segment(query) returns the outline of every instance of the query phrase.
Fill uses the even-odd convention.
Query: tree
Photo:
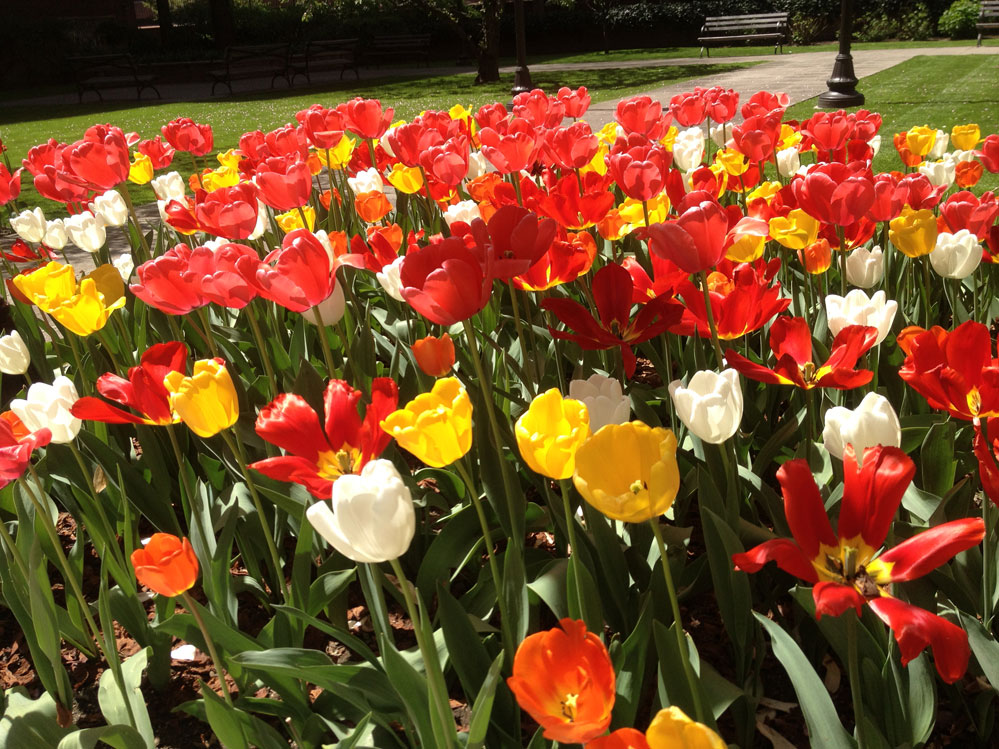
[[[499,82],[499,57],[500,53],[502,0],[456,0],[401,0],[404,2],[427,11],[444,21],[462,41],[467,49],[477,51],[477,83]]]
[[[235,40],[235,27],[232,4],[232,0],[209,0],[214,40],[217,48],[222,49],[233,44]]]

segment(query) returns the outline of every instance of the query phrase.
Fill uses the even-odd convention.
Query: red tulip
[[[318,150],[331,149],[338,145],[343,136],[346,127],[342,113],[335,109],[328,109],[316,104],[297,113],[296,118],[301,125],[306,138]]]
[[[826,156],[830,160],[831,152],[836,151],[844,147],[854,128],[853,118],[843,110],[835,112],[817,112],[810,118],[801,123],[801,132],[809,138],[819,150],[821,155]]]
[[[740,94],[732,89],[724,89],[720,86],[715,86],[708,89],[700,89],[707,106],[707,112],[712,121],[719,124],[728,122],[734,117],[737,110]]]
[[[0,162],[0,205],[4,205],[12,200],[15,200],[20,194],[21,188],[20,175],[24,168],[18,168],[11,174],[5,165]]]
[[[584,122],[577,122],[567,127],[547,130],[544,135],[544,145],[547,153],[557,166],[563,169],[579,169],[590,163],[598,151],[600,146],[599,139],[593,134],[589,125]]]
[[[48,445],[51,439],[51,431],[46,427],[31,433],[20,419],[11,411],[0,413],[0,489],[21,476],[27,470],[33,450]]]
[[[486,276],[478,260],[460,238],[452,237],[408,252],[401,266],[400,273],[402,297],[418,312],[432,322],[442,325],[449,325],[466,320],[483,309],[489,300],[492,279]]]
[[[262,264],[255,249],[244,245],[230,242],[220,245],[213,250],[206,247],[198,247],[193,250],[189,262],[188,271],[196,275],[201,293],[207,301],[232,309],[242,309],[257,296],[257,288],[254,282],[257,268]]]
[[[202,230],[218,236],[234,240],[245,239],[251,235],[256,227],[258,214],[257,187],[251,183],[241,183],[234,186],[221,188],[209,193],[200,190],[196,192],[194,211]]]
[[[877,446],[864,450],[862,467],[858,465],[852,446],[847,446],[844,453],[844,485],[837,529],[834,533],[807,460],[798,459],[785,462],[776,474],[782,489],[787,520],[794,539],[774,538],[746,552],[732,556],[736,569],[754,573],[772,560],[785,571],[814,585],[813,592],[817,618],[823,615],[839,616],[851,607],[860,615],[865,602],[892,630],[899,645],[903,666],[929,646],[932,650],[938,671],[946,683],[953,683],[964,674],[970,654],[966,633],[954,624],[892,596],[889,586],[924,576],[958,554],[980,543],[985,531],[981,518],[954,520],[922,532],[879,554],[904,494],[915,474],[915,463],[898,448]]]
[[[304,128],[288,124],[265,133],[263,137],[267,157],[293,157],[299,161],[305,161],[308,155],[308,146]]]
[[[567,174],[549,188],[547,194],[541,192],[536,202],[535,208],[538,213],[553,218],[565,229],[574,230],[588,227],[601,221],[615,205],[615,196],[608,188],[610,179],[591,171],[586,173],[579,180],[575,174]],[[580,194],[580,181],[584,192]]]
[[[987,170],[991,173],[999,173],[999,134],[989,134],[980,145],[979,149],[975,151],[975,155]]]
[[[558,227],[552,218],[539,219],[537,215],[518,205],[502,206],[487,222],[476,218],[468,229],[475,242],[473,249],[487,277],[506,281],[525,272],[547,252],[553,241]],[[456,222],[451,227],[454,235],[461,236],[464,225]]]
[[[458,135],[449,139],[439,146],[430,147],[420,155],[420,164],[428,177],[450,187],[458,185],[468,175],[470,153],[468,136]]]
[[[391,436],[380,428],[380,422],[396,409],[398,402],[397,385],[389,378],[379,377],[372,380],[371,399],[362,419],[358,409],[363,393],[342,380],[329,380],[324,397],[325,422],[321,425],[319,414],[298,394],[282,393],[258,414],[255,429],[260,437],[284,450],[286,455],[256,461],[248,466],[275,480],[301,484],[318,499],[329,498],[335,480],[345,474],[357,473],[371,460],[379,456],[391,440]]]
[[[676,220],[661,224],[654,224],[638,233],[639,238],[648,238],[650,252],[671,261],[688,273],[698,273],[716,266],[725,254],[725,240],[728,230],[728,218],[725,210],[709,193],[699,191],[689,193],[677,207],[680,214]]]
[[[335,271],[336,267],[326,249],[315,235],[306,229],[296,229],[285,236],[281,247],[268,255],[264,262],[254,266],[253,261],[249,260],[249,266],[255,269],[255,277],[249,280],[255,284],[259,295],[295,312],[305,312],[327,299],[334,291],[336,284]],[[246,267],[247,260],[239,260],[236,265],[241,270]]]
[[[633,286],[632,302],[636,304],[644,304],[657,297],[663,295],[670,297],[676,297],[676,290],[681,283],[688,280],[689,274],[674,263],[653,252],[650,257],[653,273],[651,278],[642,266],[635,258],[627,257],[622,260],[621,264],[628,271],[632,278]],[[671,332],[677,332],[679,328],[675,325]]]
[[[889,221],[899,216],[905,203],[908,192],[906,186],[901,186],[891,173],[879,173],[873,178],[874,199],[868,212],[868,217],[874,221],[882,222]]]
[[[210,125],[195,123],[191,118],[181,117],[171,121],[162,127],[162,132],[168,143],[176,150],[190,153],[195,156],[204,156],[213,149],[213,133]]]
[[[751,379],[770,384],[786,384],[805,389],[824,387],[845,390],[865,385],[873,376],[872,371],[855,369],[858,361],[877,341],[877,328],[861,326],[846,326],[835,336],[827,362],[820,365],[813,361],[811,332],[804,318],[778,317],[771,326],[769,342],[777,363],[773,369],[757,364],[730,348],[725,353],[728,365]]]
[[[638,95],[619,101],[616,107],[615,119],[628,134],[638,134],[646,136],[650,140],[658,140],[666,133],[672,120],[672,116],[669,112],[663,113],[662,104],[646,95]]]
[[[566,87],[562,87],[557,91],[556,96],[562,103],[565,108],[565,114],[570,117],[577,119],[584,116],[591,102],[591,98],[589,95],[585,86],[581,86],[574,91]]]
[[[660,146],[654,145],[628,147],[620,138],[611,152],[606,158],[609,173],[625,195],[635,200],[646,201],[662,192],[665,182],[665,177],[671,162],[672,155]]]
[[[943,194],[947,189],[947,185],[934,185],[923,173],[914,173],[902,177],[899,181],[899,187],[906,190],[907,194],[904,201],[908,205],[915,210],[932,209],[938,205]]]
[[[677,94],[672,97],[669,104],[670,111],[675,121],[681,126],[687,128],[700,125],[705,120],[707,103],[701,94],[702,89],[691,92]]]
[[[143,547],[134,551],[130,557],[138,581],[160,595],[171,597],[179,595],[192,587],[196,581],[199,570],[198,561],[188,538],[181,539],[170,534],[155,533]]]
[[[479,133],[482,155],[502,174],[508,174],[531,169],[538,157],[542,144],[535,129],[526,119],[516,119],[511,121],[505,132],[501,133],[491,128],[483,128]]]
[[[292,156],[267,158],[257,163],[254,182],[259,189],[259,197],[266,205],[281,211],[287,211],[303,206],[308,202],[312,189],[312,176],[307,163]]]
[[[136,151],[149,157],[151,163],[154,170],[162,169],[168,167],[172,162],[176,149],[169,145],[164,143],[161,136],[157,135],[155,138],[139,141],[136,146]]]
[[[167,314],[178,315],[186,314],[205,305],[209,302],[201,292],[201,278],[189,272],[191,250],[186,244],[178,244],[161,255],[138,266],[136,270],[139,282],[130,286],[131,292],[145,303]]]
[[[420,157],[423,152],[432,147],[442,145],[445,139],[438,130],[428,127],[421,121],[415,121],[391,129],[385,135],[384,139],[388,144],[397,159],[407,167],[416,167],[420,165]]]
[[[336,107],[343,113],[347,129],[364,139],[372,140],[382,137],[391,125],[394,112],[394,108],[383,109],[380,101],[376,99],[365,99],[357,97]]]
[[[768,114],[776,110],[782,110],[788,106],[790,102],[790,98],[787,94],[782,92],[774,93],[766,91],[759,91],[751,96],[749,100],[742,106],[741,113],[744,118]]]
[[[843,164],[833,162],[816,165],[805,175],[792,181],[791,185],[800,208],[821,222],[838,226],[847,226],[855,223],[867,214],[874,202],[875,192],[872,178],[868,170],[852,168]]]
[[[549,248],[526,272],[514,277],[513,282],[518,289],[536,291],[548,289],[558,285],[570,282],[589,271],[597,254],[596,243],[589,232],[567,233],[565,240],[556,239]]]
[[[746,156],[752,162],[763,162],[772,158],[780,135],[783,110],[778,109],[767,113],[746,117],[742,123],[733,127],[732,132],[735,149]]]
[[[475,120],[480,128],[490,128],[498,130],[503,122],[507,120],[509,114],[505,107],[499,102],[483,105],[475,115]]]
[[[61,153],[68,146],[53,139],[45,143],[37,145],[29,149],[27,156],[22,162],[23,166],[34,176],[42,175],[46,166],[62,165]]]
[[[428,336],[413,342],[412,351],[417,364],[424,373],[433,377],[441,377],[451,371],[455,362],[455,353],[454,344],[448,333],[444,333],[440,338],[433,336]]]
[[[130,166],[128,145],[120,128],[103,125],[95,125],[87,130],[83,139],[68,146],[62,151],[63,168],[85,182],[91,189],[105,191],[114,187],[127,179]]]
[[[565,108],[562,102],[556,97],[549,97],[542,89],[535,89],[529,92],[523,92],[514,96],[512,103],[512,111],[515,118],[522,118],[536,128],[554,128],[560,126],[565,114]]]
[[[980,198],[967,191],[962,191],[952,194],[940,207],[940,214],[946,224],[948,233],[955,233],[962,229],[966,229],[977,236],[979,240],[985,239],[999,214],[999,202],[991,191],[983,193]]]

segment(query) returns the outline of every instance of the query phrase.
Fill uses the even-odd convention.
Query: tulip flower
[[[820,164],[811,169],[802,178],[792,181],[791,186],[799,208],[822,223],[843,227],[854,224],[867,214],[874,202],[875,194],[873,180],[868,170],[833,162]]]
[[[807,246],[798,252],[799,259],[808,274],[819,275],[826,272],[831,267],[832,261],[832,254],[829,242],[823,238]]]
[[[367,463],[357,475],[342,475],[332,485],[332,502],[328,505],[322,501],[312,505],[306,510],[306,516],[312,526],[336,550],[353,561],[360,563],[375,564],[399,558],[408,549],[415,531],[415,512],[411,493],[391,461],[378,459]]]
[[[556,387],[534,397],[526,412],[516,421],[515,434],[520,453],[529,468],[539,474],[557,480],[570,478],[575,470],[575,456],[578,449],[590,436],[589,418],[586,406],[580,401],[564,398]]]
[[[45,234],[47,223],[42,209],[37,207],[32,210],[26,210],[14,217],[10,218],[10,225],[22,240],[33,243],[41,242]]]
[[[799,172],[801,168],[799,153],[797,147],[792,147],[779,150],[776,154],[776,162],[779,175],[786,180],[788,180]]]
[[[485,275],[479,262],[461,239],[452,237],[409,252],[405,256],[400,273],[403,298],[418,312],[432,322],[442,325],[450,325],[468,319],[483,309],[489,300],[492,280]]]
[[[682,131],[678,134],[672,148],[674,165],[685,172],[689,171],[699,165],[703,159],[705,146],[703,131],[698,127],[693,127]]]
[[[769,220],[769,232],[771,237],[784,247],[793,250],[800,250],[814,243],[818,237],[819,227],[819,222],[801,209],[793,209],[785,216],[775,216]]]
[[[429,393],[420,394],[402,408],[388,415],[381,423],[382,429],[397,440],[398,444],[428,465],[434,467],[444,467],[463,457],[470,450],[472,439],[471,422],[473,405],[464,387],[454,376],[437,380]]]
[[[861,289],[854,289],[844,297],[829,295],[825,300],[829,330],[834,336],[848,326],[869,326],[877,329],[878,334],[874,345],[878,345],[887,337],[896,314],[898,305],[894,300],[886,300],[886,293],[882,290],[869,297]]]
[[[813,361],[811,333],[807,321],[802,318],[780,317],[771,326],[769,343],[777,362],[772,370],[746,358],[731,348],[726,351],[725,356],[729,366],[751,379],[770,384],[786,384],[805,389],[824,387],[846,390],[866,384],[874,377],[872,371],[855,369],[857,362],[875,343],[878,333],[876,328],[855,325],[843,328],[835,337],[827,361],[820,365]]]
[[[577,119],[583,116],[591,103],[591,99],[585,86],[580,86],[575,91],[566,87],[562,87],[556,92],[556,96],[562,103],[565,108],[565,115]]]
[[[158,200],[166,201],[175,200],[184,200],[186,189],[186,183],[183,178],[178,172],[174,171],[163,175],[150,181],[150,184]]]
[[[669,392],[678,416],[691,432],[704,442],[720,444],[731,437],[738,429],[743,415],[743,397],[738,372],[732,369],[727,369],[719,373],[704,370],[696,372],[685,388],[680,380],[673,381],[669,386]]]
[[[697,273],[714,267],[723,257],[725,250],[725,239],[728,232],[728,219],[725,211],[716,200],[703,191],[690,192],[677,207],[680,216],[673,222],[651,225],[641,233],[648,238],[650,251],[672,261],[689,273]]]
[[[884,255],[880,247],[875,247],[869,250],[862,247],[852,250],[846,258],[841,258],[847,281],[851,284],[865,289],[873,287],[881,281],[884,273]]]
[[[16,169],[11,175],[5,164],[0,164],[0,206],[5,205],[19,196],[21,191],[21,183],[20,178],[23,168]]]
[[[9,334],[0,336],[0,373],[12,375],[22,375],[26,373],[30,365],[30,354],[18,331],[14,330]]]
[[[65,444],[73,442],[83,423],[72,414],[72,407],[79,397],[71,379],[60,375],[54,379],[52,384],[37,382],[30,386],[24,399],[13,399],[10,404],[11,411],[19,418],[29,432],[37,432],[43,429],[49,430],[52,443]]]
[[[541,307],[554,313],[557,318],[574,332],[558,331],[549,326],[550,333],[556,338],[575,341],[583,350],[602,350],[617,347],[621,350],[625,375],[630,378],[634,373],[637,362],[632,347],[661,334],[678,322],[683,309],[666,294],[659,296],[645,304],[632,320],[631,315],[633,283],[627,270],[620,265],[610,264],[598,270],[593,279],[593,295],[600,320],[595,319],[586,308],[573,300],[561,298],[550,298],[543,301]]]
[[[42,243],[51,250],[62,250],[69,242],[69,238],[63,219],[55,219],[46,222],[46,228]]]
[[[181,594],[193,587],[199,573],[199,563],[190,542],[187,538],[181,539],[168,533],[156,533],[141,547],[132,552],[131,560],[137,579],[141,584],[159,594],[168,597],[173,597]]]
[[[672,121],[672,115],[668,112],[664,114],[661,103],[652,99],[647,95],[641,94],[619,101],[616,106],[615,115],[615,120],[625,132],[644,135],[650,140],[657,140],[662,137]]]
[[[558,229],[556,222],[550,218],[539,218],[536,214],[518,205],[507,205],[498,209],[486,222],[479,219],[474,220],[468,230],[475,241],[474,251],[488,277],[507,281],[527,271],[548,252]],[[459,235],[463,233],[458,223],[452,226],[452,232]]]
[[[106,231],[103,217],[95,215],[89,211],[84,211],[78,214],[68,217],[63,221],[66,233],[73,244],[85,251],[95,253],[103,247],[106,242]]]
[[[994,345],[987,327],[975,321],[968,321],[949,332],[937,327],[927,330],[916,329],[911,335],[898,342],[907,356],[899,372],[900,377],[924,397],[932,408],[945,411],[958,418],[969,420],[999,416],[999,360],[993,357]]]
[[[335,265],[319,239],[306,229],[298,229],[286,235],[280,248],[268,255],[264,263],[254,262],[256,255],[237,262],[237,266],[255,287],[259,295],[295,312],[303,312],[319,304],[331,296],[336,286]]]
[[[318,304],[300,313],[301,317],[310,325],[333,326],[343,318],[346,308],[346,302],[342,284],[336,284],[330,296]]]
[[[857,408],[833,407],[826,411],[823,434],[823,442],[828,452],[835,457],[842,459],[847,445],[851,445],[860,463],[867,448],[876,446],[899,447],[901,443],[901,429],[898,417],[887,398],[876,393],[871,392],[866,395]]]
[[[743,154],[752,162],[758,163],[772,159],[779,139],[783,110],[775,109],[765,113],[751,115],[745,118],[741,124],[732,127],[732,139],[735,150]]]
[[[0,489],[23,475],[28,468],[31,456],[35,449],[46,446],[51,440],[51,431],[44,427],[31,432],[13,411],[0,412]]]
[[[890,222],[889,237],[893,245],[909,258],[914,258],[929,254],[935,247],[937,232],[936,218],[931,210],[925,209],[916,211],[906,207],[900,216]]]
[[[178,151],[188,152],[195,156],[203,156],[209,153],[213,147],[213,134],[211,126],[207,124],[199,124],[187,117],[181,117],[171,121],[162,127],[163,135],[172,148]]]
[[[121,195],[115,190],[108,190],[101,195],[97,196],[89,206],[94,215],[100,217],[103,221],[104,225],[118,227],[124,226],[128,219],[128,210],[127,205]]]
[[[569,384],[569,398],[582,402],[587,409],[591,433],[598,431],[607,424],[623,424],[630,420],[631,408],[629,398],[623,394],[620,382],[615,379],[596,373],[585,379],[572,379]]]
[[[976,161],[960,161],[956,164],[955,171],[954,182],[959,188],[966,189],[975,186],[981,179],[983,175],[983,168],[982,164]]]
[[[287,455],[263,459],[249,465],[274,480],[299,483],[317,498],[328,498],[333,483],[341,476],[357,472],[382,453],[391,439],[381,429],[379,424],[397,408],[398,392],[395,384],[390,378],[375,378],[372,383],[371,400],[362,419],[357,409],[363,394],[342,380],[330,380],[324,394],[325,422],[320,426],[320,417],[301,395],[282,393],[258,414],[255,429],[261,438],[285,450]]]
[[[87,188],[103,192],[126,180],[130,169],[129,150],[124,134],[119,128],[106,125],[94,125],[86,131],[84,138],[66,147],[62,152],[62,162],[76,182],[84,182]]]
[[[165,375],[164,384],[170,395],[170,407],[190,429],[203,438],[211,437],[236,423],[239,413],[238,399],[232,380],[223,360],[217,358],[195,361],[192,376],[185,376],[181,371],[170,371]]]
[[[112,405],[96,397],[82,397],[72,407],[72,413],[77,418],[108,423],[124,423],[154,425],[167,425],[179,422],[180,418],[171,407],[170,393],[163,381],[171,372],[185,375],[188,352],[185,344],[175,341],[150,346],[141,356],[140,365],[129,369],[127,380],[113,373],[106,373],[98,378],[96,385],[98,393],[108,399],[129,407],[141,415],[134,414]]]
[[[306,162],[297,160],[294,156],[266,158],[257,163],[254,178],[260,200],[276,210],[286,211],[301,207],[307,203],[312,190],[312,176]]]
[[[381,138],[391,125],[394,112],[393,107],[383,110],[380,101],[376,99],[364,99],[359,96],[352,100],[341,104],[336,109],[343,117],[346,128],[359,137],[370,140]]]
[[[125,306],[124,285],[118,272],[112,265],[107,264],[100,266],[82,279],[78,288],[72,267],[54,261],[31,272],[19,274],[13,281],[15,287],[29,300],[75,334],[85,336],[103,328],[112,312]]]
[[[135,146],[136,150],[139,155],[143,156],[147,159],[151,169],[159,170],[169,167],[172,162],[176,149],[173,147],[163,142],[162,136],[158,135],[153,138],[139,141]]]
[[[999,506],[999,450],[999,419],[990,418],[981,420],[976,419],[974,423],[974,429],[973,450],[979,466],[979,474],[982,487],[986,495],[993,504]]]
[[[685,128],[700,129],[698,126],[702,123],[706,116],[707,103],[702,94],[703,89],[698,88],[693,92],[687,92],[674,95],[669,102],[669,109],[677,124]]]
[[[648,201],[662,191],[665,185],[665,178],[670,162],[671,155],[659,146],[637,146],[618,152],[613,152],[606,157],[608,172],[625,195],[639,201]]]
[[[703,724],[690,719],[679,707],[673,706],[660,710],[655,716],[644,734],[635,729],[629,728],[618,729],[607,736],[598,738],[586,744],[586,749],[726,749],[727,745],[718,734]]]
[[[576,468],[573,480],[576,488],[587,502],[609,518],[634,523],[643,522],[663,514],[671,507],[679,488],[679,471],[676,459],[677,442],[673,432],[667,429],[650,427],[639,420],[623,424],[612,424],[602,428],[583,444],[576,454]]]
[[[585,743],[604,733],[609,725],[615,697],[615,671],[606,648],[598,636],[587,631],[584,621],[565,618],[560,621],[560,627],[530,635],[521,642],[514,657],[513,672],[507,683],[518,703],[544,730],[545,738],[568,744]]]
[[[917,470],[912,460],[896,447],[872,447],[865,450],[862,467],[857,461],[852,447],[844,449],[844,486],[837,529],[834,533],[808,462],[802,459],[786,461],[777,472],[784,499],[785,512],[794,539],[775,538],[732,558],[736,568],[746,572],[758,572],[768,561],[775,561],[781,569],[814,585],[813,592],[817,616],[838,616],[853,607],[859,616],[865,603],[894,631],[904,666],[929,646],[933,652],[938,672],[946,683],[953,683],[964,674],[970,654],[966,633],[956,625],[891,595],[891,585],[924,576],[956,555],[980,543],[985,534],[981,518],[954,520],[917,534],[894,547],[880,552],[903,496]]]
[[[980,197],[966,191],[961,191],[950,196],[940,207],[940,212],[945,228],[940,230],[955,233],[962,229],[966,229],[973,234],[980,240],[984,239],[999,216],[999,203],[993,193],[989,192],[983,193]]]
[[[415,341],[412,346],[413,355],[419,368],[426,374],[433,377],[441,377],[451,371],[455,362],[455,353],[454,344],[449,334],[445,332],[442,337],[429,336]]]
[[[257,226],[258,217],[257,188],[251,183],[241,183],[236,186],[221,188],[209,193],[204,191],[197,191],[195,195],[194,212],[200,229],[216,236],[237,240],[251,238]]]
[[[982,249],[977,237],[965,228],[953,234],[942,232],[937,235],[935,246],[929,255],[930,262],[934,270],[943,278],[963,279],[975,272],[982,260]]]
[[[147,184],[153,179],[154,169],[149,157],[144,154],[138,153],[131,164],[129,169],[128,180],[134,184],[141,185]]]

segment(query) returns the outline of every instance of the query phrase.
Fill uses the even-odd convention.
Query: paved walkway
[[[667,103],[674,94],[690,90],[694,84],[707,87],[718,85],[734,89],[746,97],[759,90],[781,91],[788,94],[792,104],[817,96],[826,90],[826,80],[831,72],[835,56],[834,52],[794,52],[790,54],[731,57],[694,58],[597,62],[565,64],[561,63],[531,65],[531,71],[641,68],[714,63],[718,64],[756,62],[753,66],[691,80],[687,79],[645,92],[653,98]],[[853,55],[856,75],[862,79],[919,55],[951,55],[990,54],[999,57],[999,47],[938,47],[856,51]],[[468,68],[433,68],[361,69],[361,78],[420,75],[435,76],[475,72]],[[209,84],[193,82],[159,86],[165,101],[186,101],[211,98]],[[596,128],[613,120],[616,101],[592,104],[585,118]],[[76,105],[76,94],[69,93],[32,99],[32,104]],[[92,267],[93,257],[69,245],[66,249],[71,262],[79,267]],[[128,250],[120,231],[108,230],[113,257]],[[139,206],[140,219],[149,226],[159,220],[156,206]],[[256,90],[266,90],[266,82],[245,81],[237,85],[236,94],[247,92],[256,84]],[[0,242],[7,245],[13,238],[7,226]],[[106,97],[113,102],[115,94],[127,99],[129,91],[120,91]],[[515,68],[505,67],[500,72],[512,73]]]

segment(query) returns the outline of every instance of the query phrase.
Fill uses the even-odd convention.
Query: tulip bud
[[[87,252],[95,253],[103,247],[106,241],[106,232],[103,219],[88,211],[84,211],[79,214],[64,219],[64,225],[70,240],[74,245]]]
[[[171,407],[188,427],[201,437],[210,437],[235,424],[238,418],[238,400],[231,377],[221,359],[196,360],[193,369],[193,375],[188,377],[178,370],[170,371],[164,379],[164,385],[170,393]]]
[[[64,223],[62,219],[55,219],[47,222],[45,232],[42,241],[43,244],[54,250],[61,250],[65,247],[69,240]]]
[[[443,467],[455,462],[467,453],[471,447],[472,437],[472,403],[464,387],[454,376],[436,380],[431,392],[421,394],[381,422],[382,429],[395,438],[399,445],[431,467]]]
[[[348,183],[352,191],[357,195],[369,192],[383,192],[384,184],[379,171],[373,167],[365,170],[359,171],[355,177],[348,177]]]
[[[577,451],[590,436],[589,420],[586,407],[581,401],[563,398],[558,389],[553,388],[533,398],[528,410],[516,421],[515,434],[520,453],[527,465],[534,471],[549,478],[560,480],[570,478],[575,470],[575,456]]]
[[[331,504],[320,502],[309,507],[306,513],[308,520],[318,533],[339,552],[355,562],[374,564],[398,558],[408,549],[415,531],[415,513],[411,493],[393,464],[389,460],[375,459],[366,464],[359,474],[341,475],[333,484]]]
[[[171,534],[156,533],[139,549],[132,552],[131,561],[138,581],[158,594],[170,597],[179,595],[192,587],[196,581],[199,570],[199,563],[188,538],[181,539]]]
[[[941,159],[947,150],[951,136],[943,131],[938,129],[936,135],[933,146],[926,155],[926,160],[934,160]]]
[[[800,156],[796,147],[779,150],[776,155],[778,172],[782,178],[788,179],[797,174],[800,168]]]
[[[117,191],[112,189],[97,197],[89,207],[93,213],[103,219],[104,225],[119,227],[124,225],[128,219],[128,208],[123,198]]]
[[[41,242],[46,232],[47,224],[42,209],[37,207],[32,210],[25,210],[18,215],[10,219],[10,224],[19,237],[27,242],[36,243]]]
[[[879,445],[899,447],[901,443],[901,429],[899,420],[889,400],[873,391],[866,395],[857,408],[852,410],[842,407],[832,407],[826,413],[823,434],[823,442],[828,452],[836,458],[842,458],[846,445],[852,445],[858,462],[862,462],[863,454],[866,448]]]
[[[705,144],[703,131],[698,127],[692,127],[679,132],[673,145],[673,151],[674,165],[686,172],[698,167],[701,163],[704,156]]]
[[[939,275],[946,278],[963,279],[972,274],[978,267],[982,260],[982,249],[976,236],[966,229],[962,229],[953,234],[945,233],[938,234],[935,246],[929,257],[932,266]]]
[[[713,444],[721,444],[736,432],[740,424],[743,412],[743,394],[737,370],[727,369],[719,373],[705,370],[696,372],[684,388],[680,380],[673,381],[668,388],[678,416],[694,435],[703,441]]]
[[[444,333],[440,338],[433,336],[428,336],[414,342],[412,346],[412,350],[417,364],[424,373],[433,377],[440,377],[448,373],[455,364],[455,350],[453,342],[448,333]]]
[[[0,337],[0,372],[12,375],[21,375],[27,372],[30,362],[30,354],[18,331],[14,330],[10,334]]]
[[[946,157],[938,161],[927,162],[919,166],[918,170],[921,174],[925,175],[934,186],[941,186],[950,187],[954,182],[956,175],[956,168],[957,162],[955,159]]]
[[[861,247],[854,250],[845,257],[841,257],[841,263],[845,270],[847,281],[852,285],[866,289],[879,284],[884,274],[884,256],[881,248],[876,246],[871,249]]]
[[[343,318],[345,311],[345,298],[341,284],[337,283],[329,297],[314,307],[300,313],[306,322],[316,325],[316,310],[318,309],[321,322],[325,326],[334,325]]]
[[[878,329],[878,334],[875,345],[880,344],[890,331],[898,306],[896,301],[887,299],[884,291],[880,290],[870,297],[859,288],[849,291],[846,297],[830,295],[825,298],[829,331],[835,336],[844,328],[853,325],[869,326]]]
[[[404,298],[402,294],[401,269],[405,256],[399,256],[391,263],[384,266],[381,271],[376,273],[376,278],[383,289],[389,296],[398,301],[403,302]]]
[[[478,205],[474,200],[461,201],[453,205],[449,205],[443,214],[445,220],[449,228],[456,221],[460,221],[470,225],[476,219],[481,217]]]
[[[34,383],[29,387],[26,399],[15,399],[11,401],[10,408],[21,420],[30,433],[46,427],[51,431],[53,443],[65,444],[71,442],[77,435],[82,425],[81,420],[73,416],[71,410],[73,405],[79,398],[73,382],[65,376],[57,376],[51,385],[46,383]]]
[[[150,184],[158,200],[168,202],[171,200],[178,200],[183,201],[186,191],[186,182],[179,172],[173,171],[151,180]]]
[[[113,265],[118,271],[124,283],[128,283],[129,280],[134,269],[134,261],[132,255],[128,253],[124,253],[113,260]]]
[[[569,397],[584,403],[589,414],[590,428],[594,433],[607,424],[622,424],[630,421],[631,409],[629,399],[624,395],[619,381],[599,374],[594,374],[586,379],[573,379],[569,385]]]

